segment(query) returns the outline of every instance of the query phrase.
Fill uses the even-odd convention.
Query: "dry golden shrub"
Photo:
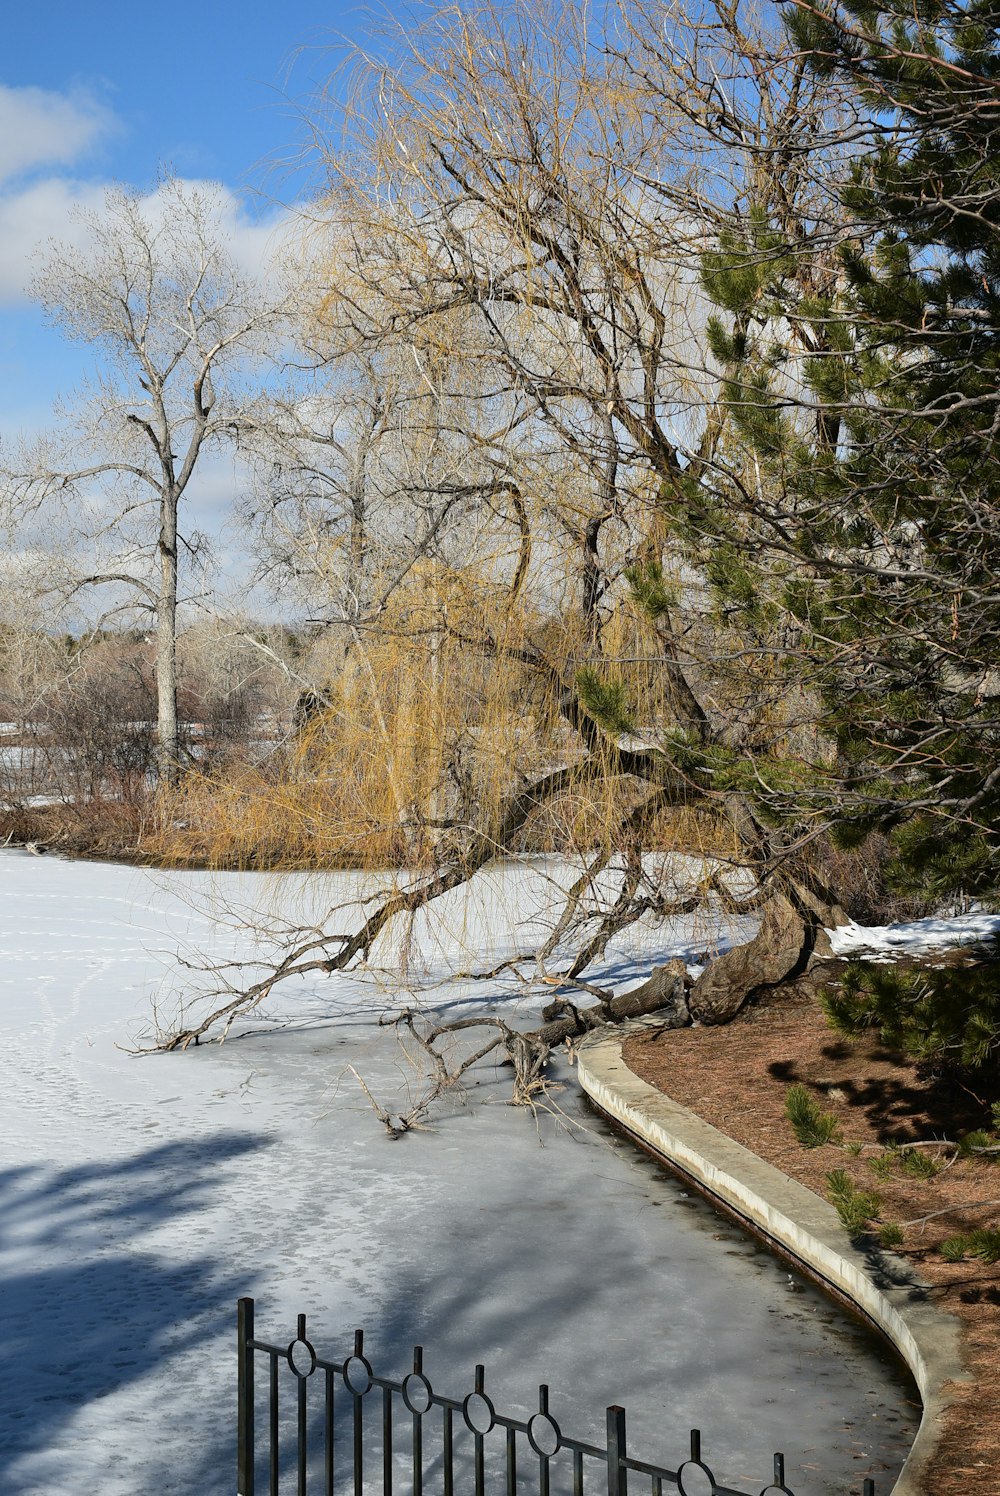
[[[560,686],[595,657],[579,615],[543,616],[523,605],[512,610],[510,591],[473,573],[423,562],[394,594],[375,630],[345,623],[331,645],[324,707],[266,760],[195,769],[161,792],[146,843],[148,855],[163,863],[258,868],[432,866],[444,856],[484,844],[502,852],[590,853],[628,845],[734,859],[738,852],[729,823],[700,793],[641,817],[651,786],[619,771],[612,736],[588,753],[560,710]],[[604,627],[602,670],[622,683],[634,716],[636,740],[655,743],[671,721],[649,619],[626,597]],[[558,794],[543,800],[512,838],[503,827],[511,798],[553,771],[577,765],[580,772]]]
[[[150,860],[146,845],[147,814],[145,808],[134,800],[98,797],[33,806],[10,806],[0,809],[0,842],[20,846],[33,844],[44,850],[57,852],[64,856],[138,862]]]
[[[373,631],[353,629],[324,693],[329,705],[264,763],[228,764],[222,772],[195,770],[160,796],[154,842],[156,855],[167,863],[200,862],[216,866],[280,867],[421,865],[431,862],[442,838],[454,827],[487,836],[495,835],[507,797],[545,766],[546,751],[551,752],[557,714],[535,674],[515,653],[524,645],[523,624],[505,611],[503,594],[464,575],[426,566],[417,569]]]

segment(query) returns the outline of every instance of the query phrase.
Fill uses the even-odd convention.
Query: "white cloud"
[[[14,87],[0,83],[0,306],[22,300],[30,274],[30,257],[38,244],[50,237],[77,239],[82,231],[73,225],[71,216],[74,206],[93,207],[101,201],[101,189],[76,183],[57,174],[58,168],[76,165],[119,127],[115,115],[90,93],[80,90],[58,92],[30,86]]]
[[[13,87],[0,83],[0,308],[23,301],[31,275],[33,253],[49,239],[79,243],[86,236],[86,228],[74,220],[74,209],[101,210],[105,183],[75,179],[64,168],[83,165],[91,152],[120,127],[114,113],[91,94],[81,90],[58,92],[35,87]],[[283,229],[281,213],[273,212],[260,219],[251,218],[238,196],[216,183],[191,183],[220,194],[220,225],[238,262],[249,274],[260,275],[273,254]],[[157,190],[147,196],[143,205],[155,222],[160,208]]]
[[[34,253],[50,239],[77,244],[86,240],[88,229],[75,218],[77,209],[100,211],[104,201],[105,184],[80,182],[60,177],[50,177],[5,192],[0,189],[0,309],[24,300],[32,272]],[[296,220],[277,210],[258,220],[249,216],[237,195],[217,183],[190,182],[219,197],[219,225],[237,262],[249,275],[261,276]],[[159,191],[155,191],[142,199],[145,211],[154,223],[164,209]]]
[[[79,241],[86,236],[86,230],[72,219],[76,208],[99,208],[103,200],[103,189],[52,177],[15,191],[0,194],[0,306],[23,300],[32,269],[32,255],[38,246],[51,238]]]
[[[77,161],[114,130],[117,123],[112,111],[88,93],[79,90],[64,94],[35,87],[16,87],[0,84],[0,183],[41,167],[67,166]]]
[[[265,278],[272,269],[283,245],[298,225],[298,218],[286,209],[278,208],[256,217],[248,213],[244,199],[220,182],[209,180],[182,178],[182,185],[189,189],[200,190],[217,205],[217,226],[234,260],[244,273],[253,278]],[[158,189],[142,198],[144,214],[155,224],[165,211],[171,211],[170,196]]]

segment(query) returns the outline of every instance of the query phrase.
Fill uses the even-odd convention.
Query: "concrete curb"
[[[924,1407],[918,1432],[893,1491],[893,1496],[929,1496],[923,1478],[941,1437],[944,1415],[954,1398],[953,1383],[969,1381],[961,1360],[958,1320],[932,1305],[908,1263],[888,1253],[867,1254],[852,1247],[832,1206],[635,1075],[622,1060],[622,1042],[643,1024],[632,1025],[608,1035],[599,1031],[584,1041],[578,1052],[578,1074],[583,1089],[600,1110],[802,1265],[805,1270],[854,1304],[895,1346],[914,1376]]]

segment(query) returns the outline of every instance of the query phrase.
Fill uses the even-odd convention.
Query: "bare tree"
[[[454,661],[476,658],[510,681],[510,699],[540,704],[535,762],[510,754],[498,795],[475,794],[434,844],[431,866],[399,880],[351,931],[288,927],[275,936],[276,956],[253,981],[232,971],[166,1042],[181,1045],[229,1024],[291,976],[340,970],[364,961],[383,932],[518,847],[534,817],[595,793],[606,797],[601,835],[583,832],[585,864],[545,954],[573,937],[577,952],[557,975],[578,987],[618,929],[647,912],[669,916],[710,895],[742,910],[766,903],[758,938],[710,967],[676,1011],[676,1020],[726,1021],[749,996],[804,968],[821,943],[820,926],[842,918],[808,855],[816,827],[764,825],[739,775],[743,746],[775,744],[803,726],[772,660],[766,613],[724,639],[711,615],[706,581],[713,559],[697,528],[699,490],[724,457],[752,484],[753,461],[730,450],[725,367],[712,352],[702,267],[736,220],[751,236],[773,219],[805,241],[804,277],[827,275],[838,231],[828,192],[809,166],[832,105],[789,48],[744,7],[719,4],[692,21],[672,6],[630,7],[600,36],[586,7],[523,5],[436,12],[424,28],[398,28],[381,57],[358,58],[353,147],[328,151],[331,270],[317,318],[326,338],[371,357],[408,349],[416,369],[464,371],[474,400],[433,411],[464,463],[460,477],[436,467],[428,486],[438,497],[459,489],[479,532],[507,540],[506,565],[457,567],[478,607],[449,606],[444,625]],[[669,813],[699,824],[710,857],[700,884],[684,892],[655,886],[642,859],[653,826]],[[766,268],[749,333],[781,342],[791,365],[810,351],[769,290]],[[730,879],[733,863],[751,875]]]
[[[707,334],[710,308],[700,282],[706,260],[737,223],[759,239],[760,298],[745,334],[781,342],[790,363],[817,350],[769,292],[766,226],[777,223],[804,247],[796,271],[812,288],[835,273],[838,219],[831,186],[813,166],[816,144],[829,148],[835,100],[808,74],[795,50],[750,6],[719,4],[693,18],[657,1],[626,9],[599,35],[587,10],[570,5],[436,12],[424,28],[394,30],[382,56],[359,58],[355,102],[359,151],[330,151],[330,212],[339,242],[352,233],[355,245],[330,293],[325,314],[360,340],[392,339],[441,358],[468,350],[468,367],[489,367],[480,406],[494,417],[464,431],[485,465],[518,486],[538,553],[574,568],[578,582],[579,640],[560,657],[536,636],[513,652],[549,684],[582,753],[603,752],[612,769],[655,787],[676,773],[709,816],[731,829],[741,857],[762,877],[788,872],[791,886],[804,877],[804,839],[761,826],[746,795],[715,785],[710,757],[789,727],[785,682],[768,669],[767,637],[722,640],[711,628],[702,584],[712,557],[697,535],[698,491],[727,449],[726,377]],[[607,621],[635,601],[656,626],[645,644],[664,707],[658,718],[609,709],[629,686],[628,662],[602,638]],[[741,675],[754,681],[739,713],[726,695],[726,684]],[[629,726],[641,729],[642,750],[621,754]],[[479,647],[499,655],[510,649],[484,629]],[[559,470],[577,475],[573,488],[553,480]],[[620,824],[625,834],[635,807],[627,806]]]
[[[276,310],[237,264],[222,229],[222,194],[167,178],[149,198],[124,190],[108,191],[101,211],[81,213],[82,242],[51,243],[42,254],[32,290],[51,321],[70,339],[90,346],[96,366],[91,380],[67,406],[61,427],[18,463],[13,485],[22,504],[34,510],[36,531],[46,545],[59,522],[66,526],[73,548],[88,559],[65,569],[60,589],[64,597],[103,588],[152,618],[156,641],[157,767],[163,781],[176,777],[179,748],[176,653],[178,593],[183,553],[196,558],[202,538],[185,526],[182,512],[208,456],[231,442],[244,401],[242,375],[275,335]]]

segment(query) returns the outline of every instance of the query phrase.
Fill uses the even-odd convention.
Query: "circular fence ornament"
[[[373,1384],[373,1369],[365,1356],[354,1354],[345,1362],[342,1375],[345,1385],[352,1394],[358,1397],[364,1397],[370,1390]]]
[[[313,1346],[307,1339],[299,1337],[290,1342],[286,1352],[288,1362],[293,1373],[299,1378],[304,1380],[311,1376],[316,1367],[317,1361],[316,1353]]]
[[[717,1489],[712,1470],[701,1459],[689,1459],[679,1469],[677,1475],[677,1486],[680,1496],[713,1496]]]
[[[538,1412],[532,1416],[528,1423],[527,1436],[532,1449],[542,1458],[552,1458],[561,1447],[561,1432],[557,1423],[547,1412]]]
[[[410,1412],[418,1416],[425,1414],[432,1404],[432,1388],[427,1378],[421,1372],[412,1372],[405,1377],[401,1387],[401,1393],[405,1405]]]
[[[484,1392],[476,1391],[466,1397],[462,1406],[463,1417],[468,1428],[475,1434],[483,1436],[491,1431],[495,1423],[495,1409],[493,1403]]]

